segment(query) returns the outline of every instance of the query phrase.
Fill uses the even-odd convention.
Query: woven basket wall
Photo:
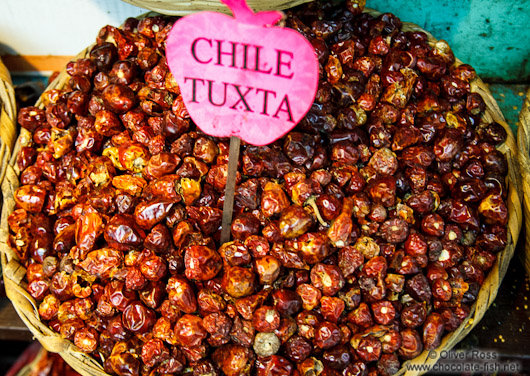
[[[16,121],[17,111],[14,91],[10,75],[10,74],[0,58],[0,184],[1,184],[8,169],[10,169],[10,161],[13,151],[13,147],[18,136],[17,132]],[[0,198],[0,206],[1,208],[4,197]]]
[[[213,11],[230,14],[229,8],[218,0],[190,0],[186,1],[178,0],[123,0],[123,1],[139,7],[167,15],[182,16],[201,11]],[[247,4],[255,11],[280,10],[291,8],[298,5],[312,1],[313,0],[269,0],[265,1],[261,0],[247,0]]]
[[[12,154],[13,147],[17,137],[16,120],[17,113],[14,90],[12,84],[10,74],[0,58],[0,142],[0,182],[2,182]]]
[[[411,363],[434,365],[441,351],[451,349],[466,336],[481,319],[497,295],[498,288],[506,272],[517,242],[522,222],[522,212],[518,177],[520,168],[516,162],[517,148],[514,137],[499,108],[486,85],[478,78],[471,83],[471,90],[480,94],[486,103],[487,109],[484,117],[486,122],[496,121],[504,127],[508,135],[506,142],[498,148],[506,157],[509,168],[509,174],[507,178],[509,219],[508,228],[508,240],[506,248],[498,254],[497,260],[482,286],[475,303],[471,308],[470,315],[457,330],[445,336],[436,352],[438,356],[431,358],[428,351],[424,351],[420,356],[404,364],[397,375],[411,375],[419,373],[407,371],[406,365]],[[7,244],[8,229],[7,218],[14,208],[13,192],[18,188],[18,171],[15,158],[20,147],[24,145],[30,134],[23,128],[8,165],[2,188],[6,203],[2,209],[0,232],[0,247],[2,264],[5,268],[4,277],[8,296],[12,301],[19,315],[34,335],[47,350],[60,353],[73,368],[84,376],[100,376],[107,375],[100,364],[88,355],[79,351],[72,342],[65,340],[40,321],[35,302],[26,291],[24,282],[25,270],[19,263],[15,254]],[[47,89],[60,88],[64,86],[69,77],[64,70]],[[403,23],[403,29],[425,31],[416,25]],[[87,57],[91,46],[79,54],[76,58]],[[437,40],[428,33],[431,45]],[[380,12],[366,10],[376,17]],[[42,102],[38,101],[36,105],[43,108]]]
[[[524,250],[520,255],[527,273],[530,275],[530,88],[526,93],[522,109],[519,116],[519,122],[517,139],[519,155],[519,160],[521,172],[525,223],[525,243]]]

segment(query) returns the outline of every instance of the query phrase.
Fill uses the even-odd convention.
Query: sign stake
[[[234,201],[236,180],[236,174],[238,165],[240,148],[240,139],[235,136],[230,136],[229,154],[228,165],[227,180],[225,190],[225,195],[223,207],[221,236],[220,239],[221,244],[227,243],[230,239]]]

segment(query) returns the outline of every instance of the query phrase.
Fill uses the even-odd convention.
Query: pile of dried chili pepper
[[[321,67],[318,93],[310,111],[290,134],[268,146],[242,145],[231,234],[233,240],[220,246],[219,239],[228,157],[228,140],[212,138],[200,132],[190,119],[164,56],[165,40],[175,18],[159,16],[127,20],[122,28],[103,27],[88,57],[68,63],[66,70],[71,77],[65,86],[43,93],[44,108],[21,108],[17,121],[33,135],[17,155],[21,186],[15,191],[16,209],[9,217],[10,244],[27,268],[27,290],[39,304],[39,316],[55,331],[104,364],[105,371],[118,375],[293,375],[391,375],[399,370],[403,362],[439,345],[443,335],[456,329],[468,315],[482,283],[507,241],[506,159],[496,148],[507,136],[501,124],[484,122],[485,101],[469,87],[476,74],[471,65],[457,65],[449,45],[442,40],[430,47],[425,32],[401,32],[402,21],[388,13],[374,17],[362,12],[362,3],[349,0],[339,5],[319,1],[287,11],[286,25],[303,34],[313,44]]]

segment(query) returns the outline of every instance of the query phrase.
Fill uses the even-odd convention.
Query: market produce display
[[[41,106],[20,109],[18,123],[31,133],[19,151],[20,186],[15,192],[16,209],[9,217],[9,243],[26,269],[27,290],[38,304],[39,315],[51,328],[102,363],[106,372],[118,375],[317,375],[396,374],[404,362],[440,345],[443,335],[457,329],[469,314],[485,278],[509,240],[505,155],[496,149],[508,136],[500,124],[480,118],[487,107],[481,95],[470,91],[476,73],[470,65],[458,64],[448,44],[441,40],[431,47],[424,32],[401,32],[401,20],[388,13],[375,17],[362,12],[362,4],[350,1],[335,7],[327,3],[312,3],[287,12],[286,24],[306,37],[314,47],[321,67],[318,95],[308,114],[287,136],[265,147],[242,144],[230,243],[218,244],[227,168],[228,140],[205,136],[191,122],[164,57],[165,39],[175,18],[158,16],[127,20],[122,28],[103,27],[88,57],[68,63],[69,80],[64,87],[43,93]]]

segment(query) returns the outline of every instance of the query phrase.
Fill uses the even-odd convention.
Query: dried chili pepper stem
[[[306,200],[305,205],[307,205],[311,206],[316,216],[319,223],[326,227],[329,227],[329,225],[322,217],[316,203],[316,198],[315,196],[311,196],[310,198]]]

